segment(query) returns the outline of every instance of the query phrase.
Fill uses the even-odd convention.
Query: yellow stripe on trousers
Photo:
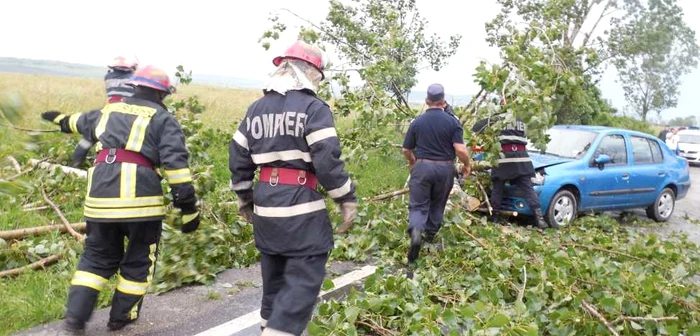
[[[86,271],[81,271],[79,270],[75,272],[73,277],[71,281],[71,285],[88,287],[96,290],[101,291],[108,282],[108,279],[104,278],[100,276]]]
[[[149,246],[149,253],[148,257],[151,262],[148,273],[146,284],[150,284],[153,278],[156,261],[156,256],[158,245],[158,243],[154,243]],[[129,316],[130,320],[135,320],[138,316],[138,307],[141,300],[143,300],[143,295],[134,305],[130,311]]]

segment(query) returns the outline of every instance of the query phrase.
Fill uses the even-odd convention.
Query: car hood
[[[534,168],[537,169],[544,168],[564,163],[573,161],[573,159],[567,158],[563,158],[551,155],[532,153],[532,151],[529,155],[532,161]]]
[[[682,143],[682,142],[678,144],[680,150],[687,151],[700,151],[700,144]]]

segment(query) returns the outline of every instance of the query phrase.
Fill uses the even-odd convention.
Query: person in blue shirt
[[[411,123],[404,140],[402,152],[408,162],[410,170],[409,224],[408,231],[411,241],[411,245],[408,255],[408,262],[413,263],[418,257],[424,233],[426,242],[431,242],[441,227],[445,206],[454,183],[455,173],[455,157],[457,156],[463,164],[462,170],[465,176],[470,175],[470,161],[468,152],[463,140],[463,129],[459,121],[453,115],[444,112],[446,105],[444,87],[439,84],[433,84],[428,87],[426,102],[428,109]]]

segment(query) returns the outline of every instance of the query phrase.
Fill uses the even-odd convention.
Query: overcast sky
[[[68,0],[6,0],[0,2],[0,33],[0,56],[55,60],[104,66],[115,56],[121,54],[138,56],[141,64],[151,63],[169,70],[181,63],[195,73],[226,75],[244,78],[264,79],[272,69],[271,59],[291,42],[295,34],[288,34],[286,42],[274,44],[270,51],[265,51],[257,41],[263,31],[269,27],[269,13],[280,8],[287,8],[312,20],[323,20],[328,10],[328,0],[191,1],[133,0],[108,1]],[[450,61],[449,65],[439,72],[426,70],[421,73],[416,91],[421,91],[433,82],[441,82],[451,94],[474,94],[478,90],[472,79],[474,68],[482,58],[497,63],[499,54],[485,42],[484,24],[495,16],[499,8],[490,1],[472,1],[468,7],[458,8],[456,0],[416,0],[422,15],[429,20],[429,31],[446,36],[457,33],[463,36],[459,51]],[[684,77],[678,107],[665,112],[665,118],[690,115],[700,116],[694,97],[700,89],[700,69]],[[615,82],[616,75],[612,69],[607,72],[601,85],[605,97],[612,100],[614,105],[621,109],[625,104],[622,88]],[[685,12],[685,19],[694,30],[700,31],[700,2],[696,0],[678,0]],[[292,29],[305,23],[283,12],[281,16]]]

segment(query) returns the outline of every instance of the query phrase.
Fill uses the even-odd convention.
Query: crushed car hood
[[[573,161],[573,159],[557,157],[555,156],[540,154],[530,152],[529,155],[532,161],[534,168],[537,169],[544,168],[564,163]]]

